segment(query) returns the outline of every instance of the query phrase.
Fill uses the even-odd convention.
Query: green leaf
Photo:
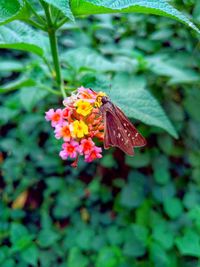
[[[200,33],[200,30],[184,15],[164,0],[121,0],[116,1],[110,0],[72,0],[71,3],[72,12],[76,15],[82,15],[99,14],[108,13],[121,12],[119,13],[137,12],[158,15],[168,17],[176,20],[190,27],[196,31],[196,32]]]
[[[27,229],[22,225],[17,223],[12,223],[10,232],[10,236],[12,244],[14,244],[22,237],[27,235],[28,233]]]
[[[43,229],[45,230],[41,230],[38,237],[39,245],[44,248],[46,248],[53,245],[59,238],[59,235],[55,232],[49,229]]]
[[[16,265],[15,261],[13,259],[10,259],[6,260],[3,264],[2,262],[1,267],[15,267]]]
[[[198,230],[199,228],[200,230],[200,208],[198,204],[197,205],[195,204],[193,208],[191,208],[188,214],[189,218],[192,219],[192,220],[196,226]]]
[[[194,191],[190,192],[188,192],[184,195],[183,202],[184,206],[189,210],[190,210],[194,207],[197,206],[200,200],[200,194],[198,192]]]
[[[79,47],[81,48],[72,49],[62,54],[62,60],[65,62],[78,72],[82,71],[83,70],[91,70],[101,72],[112,71],[116,71],[119,69],[119,65],[113,63],[108,60],[94,50],[90,49],[86,47]]]
[[[138,168],[144,167],[148,166],[151,162],[151,156],[149,152],[149,151],[142,152],[142,154],[139,150],[135,150],[135,156],[133,157],[126,155],[126,164],[131,167]]]
[[[70,1],[68,0],[44,0],[44,2],[45,2],[52,5],[53,6],[63,13],[65,16],[69,18],[73,21],[74,21],[74,19],[73,15],[71,11],[70,5]]]
[[[200,2],[198,1],[195,2],[195,7],[193,11],[193,15],[197,22],[200,23]]]
[[[31,79],[26,77],[20,77],[15,80],[5,84],[0,87],[0,93],[5,93],[15,90],[19,89],[25,86],[32,86],[36,83]]]
[[[196,257],[200,257],[200,238],[199,234],[190,229],[188,229],[185,233],[183,237],[178,237],[175,242],[181,254],[184,255],[192,256]]]
[[[161,128],[165,130],[169,133],[174,137],[177,138],[177,134],[176,131],[158,102],[151,94],[148,90],[143,89],[139,89],[135,87],[131,76],[124,74],[119,74],[114,77],[113,83],[113,87],[110,94],[111,100],[120,107],[125,113],[128,117],[137,119],[149,125],[153,125]]]
[[[20,113],[20,110],[16,109],[9,108],[7,107],[2,107],[4,106],[0,107],[0,124],[2,123],[6,123],[10,120],[14,118],[14,117]]]
[[[125,207],[128,208],[135,208],[139,206],[141,204],[145,197],[145,179],[143,175],[139,173],[135,172],[131,172],[129,175],[129,181],[123,188],[121,192],[120,199],[120,204]]]
[[[165,211],[167,214],[171,219],[175,219],[181,215],[183,210],[183,206],[181,201],[177,198],[167,198],[164,202],[164,207]]]
[[[28,246],[29,247],[32,242],[32,236],[29,234],[27,229],[22,225],[17,223],[13,223],[11,226],[11,230],[10,237],[12,245],[12,252],[16,252],[25,250]]]
[[[10,1],[6,0],[1,0],[0,3],[0,25],[6,23],[10,22],[10,21],[14,20],[21,10],[22,6],[20,2],[21,1],[15,0]]]
[[[1,246],[0,255],[0,262],[1,264],[4,260],[5,261],[7,254],[7,249],[9,249],[5,246]]]
[[[152,188],[153,192],[153,194],[156,200],[160,202],[164,202],[166,198],[172,198],[175,194],[176,191],[175,188],[174,184],[169,182],[169,183],[163,186],[155,186]]]
[[[155,242],[156,243],[152,243],[150,247],[150,256],[151,260],[155,263],[154,264],[153,266],[158,267],[170,267],[175,265],[170,265],[170,260],[166,252],[160,245]]]
[[[94,236],[94,231],[92,229],[88,228],[83,228],[81,232],[77,233],[76,242],[78,246],[79,247],[84,250],[90,250],[92,248],[92,244],[91,240],[93,240],[95,235]]]
[[[199,117],[200,110],[199,106],[200,96],[200,92],[199,88],[191,88],[191,89],[187,91],[187,94],[185,98],[183,103],[186,110],[193,119],[198,121],[199,123],[200,121],[200,115]]]
[[[168,224],[161,223],[156,225],[155,225],[153,229],[153,235],[152,233],[153,238],[161,244],[163,248],[167,250],[171,248],[173,245],[174,236],[173,233],[169,227]]]
[[[23,62],[16,61],[16,59],[11,59],[13,60],[6,58],[2,59],[1,57],[0,72],[3,73],[15,71],[16,72],[20,72],[24,70],[24,66]]]
[[[118,245],[122,244],[122,243],[124,239],[124,231],[115,226],[110,226],[107,231],[107,238],[110,244],[113,245]]]
[[[3,26],[0,26],[0,48],[7,48],[21,50],[34,53],[42,57],[44,57],[45,46],[46,40],[41,34],[22,22],[16,21]]]
[[[27,263],[32,265],[33,266],[37,266],[37,261],[39,256],[39,252],[37,247],[35,247],[37,246],[33,244],[21,253],[21,258]]]
[[[168,183],[170,179],[169,165],[169,161],[168,161],[167,157],[158,155],[160,156],[156,158],[153,163],[154,177],[155,181],[160,184],[163,185]]]
[[[97,258],[96,267],[103,267],[101,266],[108,267],[118,267],[123,258],[122,259],[122,254],[120,249],[118,247],[112,246],[114,247],[105,247],[102,249],[101,249]]]
[[[132,226],[127,229],[126,235],[126,239],[125,244],[123,249],[124,253],[128,256],[137,257],[143,256],[145,254],[146,250],[147,242],[148,232],[147,228],[139,225],[133,224],[135,225],[130,225]]]
[[[74,247],[75,248],[71,248],[67,262],[67,266],[70,267],[84,267],[88,266],[88,258],[82,254],[80,250],[78,248]]]
[[[149,224],[148,220],[151,213],[151,204],[152,206],[151,200],[147,199],[137,208],[136,212],[135,210],[136,218],[135,220],[136,224],[138,224],[142,226],[148,226]]]
[[[170,77],[170,81],[167,83],[171,85],[173,84],[177,84],[188,83],[186,84],[195,83],[199,83],[200,79],[199,77],[199,73],[191,69],[188,69],[188,67],[183,65],[183,62],[180,63],[178,58],[173,58],[172,60],[172,55],[166,54],[155,54],[157,55],[150,56],[146,58],[148,63],[149,63],[149,69],[158,75],[166,76]]]
[[[49,93],[45,92],[47,91],[42,90],[38,87],[25,87],[20,90],[20,99],[23,106],[27,111],[31,111],[34,106]]]
[[[62,218],[67,216],[71,213],[78,207],[79,203],[79,199],[81,196],[81,192],[77,190],[76,192],[72,191],[65,191],[59,194],[56,200],[56,204],[53,210],[54,215],[58,218]]]

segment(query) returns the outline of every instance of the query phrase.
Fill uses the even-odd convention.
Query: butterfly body
[[[115,146],[119,148],[127,154],[130,155],[134,155],[133,147],[141,147],[146,145],[146,141],[144,137],[140,134],[131,122],[122,111],[122,110],[111,102],[108,97],[104,96],[101,99],[102,104],[100,107],[100,111],[102,114],[104,121],[104,148],[107,149],[110,147]]]

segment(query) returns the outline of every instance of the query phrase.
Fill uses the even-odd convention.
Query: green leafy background
[[[68,162],[63,162],[58,155],[61,144],[54,137],[49,124],[44,121],[44,112],[50,108],[60,107],[63,99],[49,93],[52,87],[50,74],[45,62],[49,57],[46,35],[18,21],[0,26],[0,56],[0,76],[1,82],[0,93],[0,132],[0,195],[0,267],[27,267],[31,266],[56,267],[188,267],[199,266],[200,250],[200,88],[200,66],[199,37],[194,31],[171,19],[135,13],[129,14],[98,15],[66,23],[59,33],[59,48],[62,66],[62,73],[68,88],[75,88],[82,85],[91,87],[95,90],[106,90],[116,104],[120,105],[147,139],[148,145],[143,149],[137,149],[135,157],[125,156],[121,151],[113,149],[104,152],[104,157],[99,161],[88,165],[81,160],[77,169],[72,169]],[[190,0],[172,2],[178,9],[190,14],[196,25],[200,25],[200,1]],[[20,11],[16,0],[16,8],[1,16],[2,22],[13,16],[20,16]],[[72,11],[76,9],[85,1],[71,1]],[[71,11],[65,15],[73,19]],[[57,1],[58,6],[62,7],[63,1]]]

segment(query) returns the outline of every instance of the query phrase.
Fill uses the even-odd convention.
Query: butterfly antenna
[[[110,95],[111,94],[112,86],[110,83],[109,86],[108,95]]]

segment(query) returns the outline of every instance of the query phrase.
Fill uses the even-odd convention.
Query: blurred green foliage
[[[0,175],[0,267],[26,267],[30,266],[53,267],[186,267],[199,266],[200,250],[200,94],[200,58],[198,37],[189,29],[169,19],[138,14],[124,15],[100,15],[64,25],[60,34],[60,53],[63,69],[63,75],[69,86],[76,87],[82,85],[103,90],[111,87],[110,93],[114,95],[114,88],[124,83],[124,77],[130,87],[127,77],[131,77],[131,83],[134,89],[147,87],[163,106],[176,129],[180,138],[176,140],[160,128],[138,124],[137,125],[148,141],[147,147],[136,151],[135,157],[127,157],[118,150],[104,151],[104,157],[99,162],[87,164],[80,160],[78,169],[71,169],[69,162],[64,162],[59,158],[60,142],[55,139],[48,123],[44,122],[44,113],[47,109],[57,107],[62,103],[57,97],[33,85],[35,80],[46,86],[50,85],[48,69],[40,58],[17,51],[1,50],[0,59],[0,68],[1,88],[24,88],[0,96],[0,124],[1,128],[0,157],[1,170]],[[179,1],[175,4],[191,13],[197,25],[200,24],[200,1],[189,0]]]

